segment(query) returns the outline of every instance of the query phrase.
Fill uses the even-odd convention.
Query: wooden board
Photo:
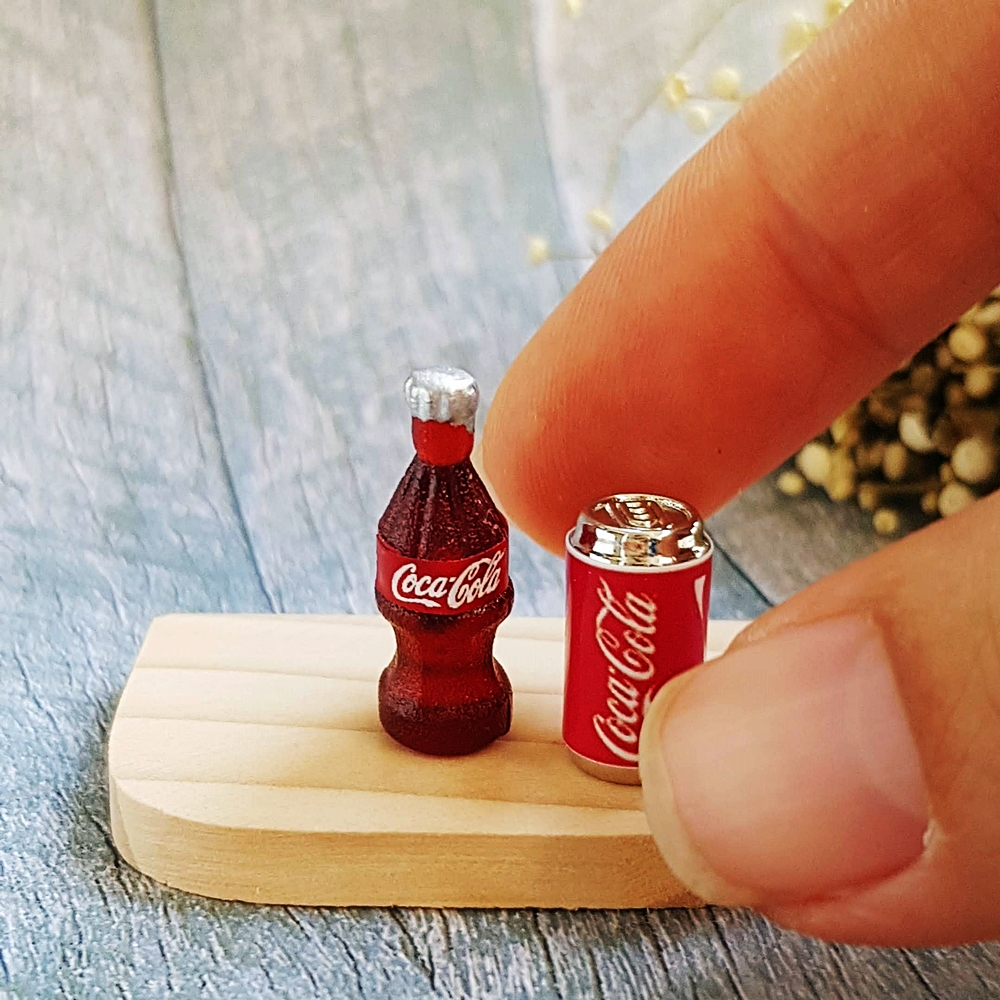
[[[154,620],[118,706],[109,741],[110,808],[113,839],[125,861],[161,882],[202,895],[264,903],[473,907],[618,908],[694,905],[698,901],[677,883],[656,850],[642,812],[641,788],[605,783],[583,773],[572,764],[560,738],[563,643],[562,619],[513,619],[503,624],[495,649],[515,689],[515,712],[510,734],[477,755],[446,759],[424,756],[398,745],[381,730],[377,716],[376,680],[395,650],[392,631],[381,618],[357,616],[171,615]],[[745,623],[714,622],[710,631],[710,652],[718,654]]]

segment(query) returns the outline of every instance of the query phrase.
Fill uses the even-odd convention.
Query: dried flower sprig
[[[907,524],[955,514],[1000,485],[1000,285],[985,300],[968,310],[958,321],[861,401],[837,418],[823,435],[806,444],[776,479],[777,489],[791,497],[803,496],[812,484],[838,503],[853,499],[861,509],[872,513],[874,530],[883,535],[895,535]]]
[[[546,238],[540,234],[528,237],[528,259],[533,265],[570,260],[593,261],[610,242],[618,228],[611,206],[617,189],[624,145],[632,130],[652,108],[659,105],[664,111],[677,113],[690,132],[696,135],[706,135],[720,119],[736,111],[753,93],[746,89],[740,68],[725,63],[718,66],[708,77],[701,92],[695,89],[688,75],[680,68],[651,84],[644,97],[620,125],[609,151],[602,190],[584,217],[591,234],[590,253],[550,252]],[[816,38],[852,4],[853,0],[824,0],[821,16],[814,20],[801,13],[792,14],[783,27],[779,47],[780,61],[786,66],[795,61]],[[585,0],[561,0],[562,15],[570,19],[579,19],[585,10]],[[715,24],[687,45],[679,61],[681,67],[695,54]],[[732,0],[731,7],[739,6],[739,0]]]

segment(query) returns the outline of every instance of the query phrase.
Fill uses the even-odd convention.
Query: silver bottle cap
[[[461,369],[449,367],[434,366],[414,370],[404,383],[404,392],[411,414],[420,420],[457,424],[474,433],[476,411],[479,399],[478,384],[469,373]]]
[[[591,560],[621,567],[652,568],[673,566],[701,559],[712,551],[712,543],[705,531],[703,521],[695,508],[677,499],[645,493],[620,493],[599,500],[583,511],[567,538],[567,546],[578,554]]]

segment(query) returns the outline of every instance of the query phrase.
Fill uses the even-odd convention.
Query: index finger
[[[995,76],[995,54],[1000,46],[1000,5],[991,0],[946,4],[933,0],[858,0],[794,65],[755,97],[705,148],[678,172],[612,244],[521,352],[498,389],[483,435],[483,465],[508,515],[535,539],[556,552],[581,508],[601,496],[618,491],[649,491],[684,497],[707,515],[779,462],[925,343],[996,282],[1000,269],[1000,93]]]

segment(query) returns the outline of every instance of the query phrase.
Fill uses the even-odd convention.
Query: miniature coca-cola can
[[[563,737],[575,761],[584,771],[605,780],[638,785],[639,735],[644,715],[659,688],[672,677],[704,661],[707,630],[713,545],[695,508],[679,500],[650,494],[622,493],[601,499],[583,511],[567,538],[566,681],[564,694]]]

